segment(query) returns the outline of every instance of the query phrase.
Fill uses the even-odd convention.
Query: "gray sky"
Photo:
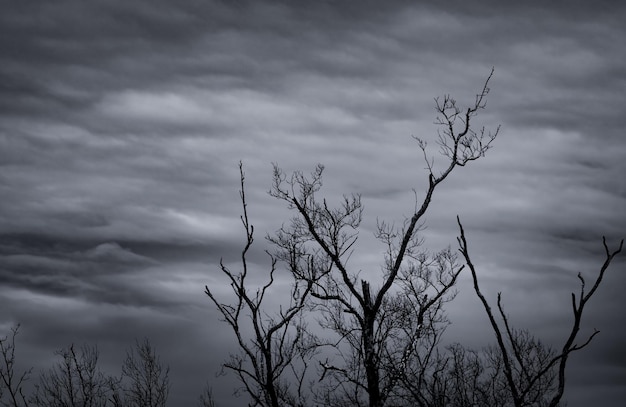
[[[273,161],[288,171],[311,171],[318,162],[326,165],[324,195],[336,203],[343,193],[362,193],[365,218],[353,264],[375,279],[384,250],[371,236],[377,219],[400,223],[414,208],[413,188],[423,192],[427,174],[413,135],[435,142],[434,98],[450,93],[463,105],[472,102],[493,65],[495,71],[486,109],[475,124],[502,131],[487,157],[457,171],[438,189],[427,220],[426,243],[433,250],[456,244],[455,215],[461,215],[487,296],[493,301],[500,290],[514,322],[562,345],[572,318],[569,292],[578,289],[578,271],[592,279],[603,261],[602,234],[613,248],[626,234],[626,115],[626,7],[610,1],[499,2],[281,1],[109,1],[4,2],[0,21],[0,328],[20,322],[21,366],[50,366],[54,350],[70,343],[98,343],[104,367],[119,371],[125,349],[138,337],[149,336],[172,370],[172,405],[191,405],[209,379],[221,400],[231,399],[232,377],[214,378],[234,339],[203,293],[205,283],[226,294],[228,286],[218,269],[219,258],[236,263],[244,238],[239,218],[237,162],[245,162],[250,217],[257,231],[259,253],[265,248],[262,236],[277,229],[290,216],[282,204],[268,196]],[[619,406],[626,397],[625,260],[618,257],[585,315],[581,338],[599,328],[593,344],[570,361],[569,406]],[[450,339],[483,346],[490,338],[485,319],[466,274],[459,284],[460,295],[450,309]],[[265,257],[254,257],[259,276],[268,268]]]

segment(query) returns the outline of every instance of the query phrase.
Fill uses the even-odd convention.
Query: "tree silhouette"
[[[116,379],[101,372],[98,366],[99,352],[97,347],[86,344],[79,348],[73,344],[55,352],[62,360],[54,367],[41,374],[39,382],[35,387],[35,392],[31,399],[31,403],[37,406],[46,407],[66,406],[71,407],[106,407],[110,401],[110,395],[114,393],[118,383]]]
[[[598,273],[591,289],[585,292],[586,283],[582,273],[577,273],[581,284],[578,300],[575,293],[571,293],[572,307],[574,318],[570,332],[560,352],[544,345],[527,332],[513,329],[503,308],[501,293],[497,295],[497,305],[503,327],[498,324],[493,311],[479,287],[477,273],[470,257],[465,233],[459,218],[457,217],[461,235],[458,239],[460,249],[472,274],[474,289],[483,306],[497,340],[497,346],[491,349],[491,359],[497,361],[498,373],[515,407],[534,405],[554,407],[558,406],[564,394],[566,365],[570,354],[586,347],[600,331],[596,330],[581,344],[575,344],[580,328],[581,320],[586,304],[596,292],[604,277],[605,273],[615,256],[620,253],[623,247],[623,239],[617,249],[611,252],[604,237],[603,244],[606,257]]]
[[[32,372],[32,368],[26,370],[19,374],[16,365],[16,357],[15,353],[16,347],[15,339],[19,332],[20,325],[11,328],[11,334],[0,339],[0,353],[2,357],[0,368],[0,402],[4,406],[12,406],[16,407],[23,406],[28,406],[27,397],[24,392],[24,385],[29,379]]]
[[[499,324],[479,287],[477,271],[470,257],[465,232],[459,219],[459,251],[448,248],[433,252],[425,249],[422,228],[435,191],[455,170],[483,157],[498,134],[499,127],[493,132],[472,128],[473,120],[486,105],[493,69],[472,104],[463,110],[449,94],[435,101],[439,129],[436,143],[445,162],[441,169],[429,155],[426,141],[415,137],[426,165],[427,187],[420,199],[416,193],[415,209],[401,227],[378,220],[375,236],[385,247],[380,281],[370,281],[351,267],[350,260],[356,246],[363,213],[359,194],[345,195],[337,206],[332,206],[321,194],[324,166],[318,165],[308,177],[300,171],[287,175],[275,164],[270,195],[285,203],[296,215],[267,240],[273,244],[267,282],[260,287],[251,287],[246,279],[250,272],[247,257],[253,241],[253,227],[248,219],[243,170],[240,162],[242,219],[247,238],[241,257],[242,271],[233,272],[221,262],[221,269],[231,283],[233,304],[219,302],[207,285],[205,291],[235,334],[241,351],[223,366],[235,372],[255,406],[304,405],[361,406],[558,406],[563,396],[566,364],[570,354],[587,346],[597,332],[580,345],[575,343],[585,305],[598,288],[609,265],[623,247],[611,252],[604,241],[606,259],[592,289],[585,293],[585,280],[580,276],[582,287],[578,298],[573,294],[574,323],[562,350],[558,352],[526,331],[515,329],[509,322],[498,295]],[[471,272],[475,289],[493,329],[496,344],[477,351],[458,344],[441,346],[442,337],[449,322],[445,314],[445,305],[454,299],[459,275],[467,267]],[[291,300],[273,315],[264,300],[275,282],[275,272],[282,265],[291,275]],[[319,329],[306,326],[304,319],[319,321]]]
[[[376,287],[349,269],[348,261],[357,240],[362,211],[360,196],[345,197],[339,208],[330,208],[326,200],[316,197],[322,186],[323,165],[318,166],[309,179],[298,172],[288,178],[278,167],[274,166],[274,181],[271,195],[286,202],[289,208],[298,213],[290,225],[281,229],[273,242],[291,254],[309,259],[310,266],[292,271],[295,280],[311,287],[311,297],[324,319],[323,326],[335,332],[340,341],[348,344],[348,351],[342,351],[345,367],[332,366],[331,372],[335,381],[345,385],[344,397],[353,405],[383,406],[396,392],[400,377],[397,366],[403,366],[412,355],[424,351],[429,355],[436,348],[444,320],[441,306],[453,297],[452,290],[463,267],[457,264],[455,255],[447,248],[433,255],[422,249],[423,239],[419,232],[436,188],[458,167],[462,167],[484,155],[496,137],[499,129],[492,133],[473,129],[470,122],[486,104],[493,69],[472,105],[463,111],[450,95],[436,100],[437,124],[441,127],[437,141],[441,154],[448,160],[442,172],[436,172],[433,159],[428,157],[426,141],[416,138],[425,160],[428,173],[428,187],[421,201],[416,201],[414,213],[400,229],[379,221],[376,236],[387,248],[383,263],[383,278]],[[339,402],[335,387],[333,391],[334,402]],[[399,319],[398,314],[414,317]]]
[[[306,362],[302,357],[304,340],[303,335],[305,326],[300,316],[310,291],[310,283],[302,289],[296,284],[292,287],[289,304],[272,316],[268,314],[264,304],[269,289],[274,283],[274,275],[278,261],[276,256],[268,252],[270,261],[268,282],[252,290],[247,286],[248,268],[247,254],[254,240],[254,227],[249,223],[244,185],[245,177],[242,164],[240,162],[240,179],[241,185],[240,196],[243,207],[242,223],[246,233],[246,242],[241,254],[242,269],[234,273],[221,261],[221,270],[228,277],[235,299],[235,304],[221,303],[211,289],[205,285],[205,293],[215,305],[236,336],[241,352],[233,355],[223,366],[237,375],[245,391],[252,399],[256,405],[277,407],[287,405],[297,406],[303,403],[302,385],[307,368]],[[290,260],[289,267],[296,268],[303,259],[294,255]],[[252,328],[252,338],[247,338],[244,331],[248,328]],[[286,380],[284,376],[289,376],[290,380]],[[297,358],[302,363],[298,366]]]
[[[168,398],[170,386],[169,379],[169,367],[163,367],[157,354],[149,339],[145,338],[142,342],[136,341],[135,346],[128,351],[122,367],[122,384],[124,395],[124,406],[131,407],[158,407],[165,406]]]

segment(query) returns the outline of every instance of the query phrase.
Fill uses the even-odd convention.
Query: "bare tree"
[[[488,317],[497,342],[489,351],[491,366],[494,373],[493,380],[499,389],[502,397],[502,389],[506,390],[506,397],[515,407],[530,406],[544,406],[555,407],[559,405],[563,396],[565,385],[565,373],[569,355],[586,347],[600,331],[596,330],[581,343],[576,343],[585,306],[598,289],[608,268],[615,256],[621,252],[623,247],[623,239],[613,252],[608,248],[605,237],[603,241],[605,259],[590,290],[586,292],[586,281],[580,272],[578,276],[581,286],[578,298],[575,293],[571,294],[572,307],[574,318],[571,329],[563,346],[558,352],[543,344],[528,332],[513,329],[503,308],[501,293],[497,294],[497,307],[502,322],[498,323],[491,307],[480,289],[476,270],[471,260],[464,229],[458,217],[457,221],[460,229],[459,246],[472,275],[475,293],[479,298]]]
[[[215,401],[212,388],[208,382],[205,387],[204,391],[200,396],[198,402],[198,407],[217,407],[217,405]]]
[[[240,196],[243,207],[241,219],[246,235],[246,242],[241,254],[241,270],[237,272],[232,271],[221,261],[221,270],[230,282],[234,300],[232,304],[221,302],[209,287],[205,285],[205,293],[210,298],[234,333],[241,352],[237,354],[232,354],[229,361],[223,364],[224,368],[235,373],[243,385],[243,389],[251,398],[254,406],[301,406],[304,402],[303,383],[307,367],[307,361],[298,357],[307,350],[303,347],[304,339],[304,324],[300,317],[312,284],[307,284],[303,287],[296,285],[292,287],[288,305],[279,309],[272,317],[265,301],[273,285],[279,259],[284,259],[288,268],[292,269],[301,267],[304,260],[294,252],[292,257],[281,252],[274,254],[267,252],[270,262],[267,282],[260,287],[250,288],[247,281],[249,270],[247,254],[254,241],[254,227],[249,221],[244,187],[245,175],[240,162]],[[246,334],[250,328],[252,332],[250,339]]]
[[[122,373],[124,397],[124,405],[128,407],[156,407],[165,406],[169,393],[170,386],[169,379],[169,366],[164,368],[156,352],[149,339],[145,338],[142,342],[136,341],[135,347],[130,349],[127,353],[126,358],[122,366]]]
[[[83,345],[79,350],[73,344],[54,353],[63,358],[56,366],[41,374],[39,383],[35,387],[35,392],[31,398],[31,403],[37,406],[48,407],[66,406],[71,407],[104,407],[111,401],[109,397],[117,386],[117,380],[102,373],[97,366],[99,354],[96,346]]]
[[[274,241],[293,257],[306,259],[306,266],[292,269],[295,279],[307,286],[318,310],[324,314],[323,326],[336,332],[340,340],[334,344],[340,355],[344,355],[345,366],[322,364],[324,377],[332,375],[339,384],[334,386],[334,390],[343,389],[347,401],[353,405],[383,406],[393,394],[397,382],[397,375],[385,368],[385,359],[392,365],[413,353],[415,340],[421,338],[423,330],[434,327],[428,316],[440,321],[439,311],[443,302],[447,301],[462,267],[458,267],[448,249],[429,258],[421,248],[422,240],[419,231],[435,190],[454,170],[482,157],[499,132],[474,131],[469,122],[484,108],[492,71],[473,104],[465,110],[461,110],[450,96],[435,100],[438,116],[436,123],[441,126],[437,144],[447,163],[441,173],[435,170],[434,159],[428,157],[426,141],[416,138],[425,158],[428,175],[428,187],[421,202],[416,202],[414,213],[400,229],[384,223],[379,224],[377,237],[387,248],[383,266],[383,278],[379,286],[374,286],[368,281],[359,277],[359,273],[350,271],[348,261],[357,241],[362,211],[360,195],[345,196],[340,206],[336,208],[330,207],[325,199],[319,199],[317,193],[321,190],[323,166],[318,165],[309,179],[298,171],[288,178],[278,166],[274,166],[274,182],[270,194],[286,203],[297,215],[288,227],[283,227]],[[397,326],[397,318],[391,310],[398,303],[393,299],[399,286],[414,292],[414,301],[409,306],[416,318],[413,327]],[[398,346],[397,340],[406,341],[399,353],[391,349]],[[431,337],[430,352],[435,348]],[[395,335],[404,330],[405,336]],[[341,347],[347,344],[347,352]]]
[[[400,227],[379,220],[375,235],[385,248],[380,281],[371,281],[349,264],[357,243],[363,210],[359,194],[345,196],[336,207],[320,196],[324,167],[318,164],[309,177],[298,171],[288,176],[275,164],[270,195],[286,203],[295,216],[268,239],[277,249],[270,254],[269,278],[265,285],[251,290],[247,283],[248,267],[247,254],[253,242],[253,228],[248,219],[243,170],[240,163],[242,214],[241,218],[246,234],[246,243],[241,255],[242,270],[234,273],[221,261],[221,270],[228,277],[234,298],[234,304],[221,303],[207,286],[205,291],[236,335],[241,353],[232,356],[223,367],[235,372],[255,406],[302,405],[311,400],[318,405],[384,407],[413,405],[423,407],[487,407],[558,406],[564,393],[566,363],[570,354],[586,347],[597,333],[593,333],[581,344],[576,343],[584,307],[597,290],[611,261],[622,250],[623,240],[617,250],[610,251],[604,241],[606,259],[591,289],[586,293],[585,280],[580,274],[581,288],[579,296],[572,294],[574,322],[562,350],[555,350],[527,331],[515,329],[509,322],[498,294],[499,323],[479,287],[476,270],[470,258],[464,231],[459,219],[460,236],[458,240],[464,265],[459,260],[458,253],[449,248],[432,252],[424,249],[424,218],[437,188],[456,169],[484,156],[499,132],[499,127],[493,132],[473,129],[473,120],[485,106],[493,69],[473,102],[467,109],[461,109],[450,95],[435,100],[439,130],[437,144],[444,163],[435,165],[424,140],[416,138],[426,164],[427,187],[420,199],[417,193],[413,212]],[[464,267],[470,268],[475,292],[481,300],[496,337],[496,344],[476,351],[459,344],[442,346],[442,337],[449,323],[444,306],[455,298],[458,278]],[[278,263],[285,265],[291,275],[291,295],[288,305],[272,316],[264,302],[274,283]],[[307,327],[302,321],[305,312],[314,316],[323,331]],[[302,392],[304,380],[315,376],[316,380],[307,383],[313,394],[307,399]],[[315,375],[308,369],[310,364],[318,369]],[[291,388],[284,372],[290,372]]]
[[[16,371],[16,359],[15,352],[16,348],[15,339],[19,332],[20,324],[11,328],[11,334],[0,339],[0,351],[2,358],[0,369],[0,402],[2,406],[11,407],[29,406],[24,391],[24,383],[29,380],[33,368],[25,370],[21,374]],[[8,397],[4,398],[5,392]]]

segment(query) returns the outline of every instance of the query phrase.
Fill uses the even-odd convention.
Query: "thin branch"
[[[480,289],[476,271],[470,257],[464,230],[458,215],[457,220],[460,231],[460,237],[457,238],[459,245],[459,250],[463,255],[468,266],[471,272],[475,291],[481,302],[486,312],[498,343],[504,365],[505,375],[514,403],[515,407],[521,407],[521,402],[517,387],[514,380],[512,367],[509,355],[500,329],[495,319],[490,306]]]

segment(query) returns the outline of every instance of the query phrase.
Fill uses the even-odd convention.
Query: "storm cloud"
[[[578,271],[591,278],[603,262],[602,235],[613,248],[626,234],[626,115],[625,7],[613,1],[531,2],[279,1],[32,1],[3,4],[0,20],[0,327],[21,323],[20,363],[24,366],[46,367],[54,350],[74,342],[98,343],[108,368],[116,370],[133,339],[149,336],[172,369],[172,405],[192,405],[207,381],[213,382],[221,405],[232,403],[233,377],[214,378],[234,339],[202,292],[205,284],[227,293],[228,285],[219,272],[219,260],[235,265],[245,237],[240,222],[238,162],[243,160],[250,216],[259,236],[253,257],[260,274],[267,269],[262,236],[278,229],[291,216],[281,203],[268,196],[273,162],[290,171],[311,171],[318,162],[326,166],[323,194],[333,203],[345,193],[362,194],[365,218],[353,265],[375,280],[384,250],[371,236],[378,219],[401,224],[427,182],[422,154],[411,135],[426,139],[438,169],[434,99],[450,93],[462,105],[471,104],[493,66],[495,70],[486,106],[475,125],[501,131],[486,157],[458,171],[437,191],[427,220],[426,243],[432,250],[455,244],[457,213],[463,220],[475,261],[491,301],[500,290],[514,322],[560,344],[572,319],[569,292],[578,289]],[[625,260],[618,257],[585,316],[583,334],[602,330],[589,348],[572,358],[567,394],[570,406],[619,406],[626,397]],[[466,275],[459,284],[460,295],[450,309],[451,339],[482,345],[490,339],[487,322]]]

